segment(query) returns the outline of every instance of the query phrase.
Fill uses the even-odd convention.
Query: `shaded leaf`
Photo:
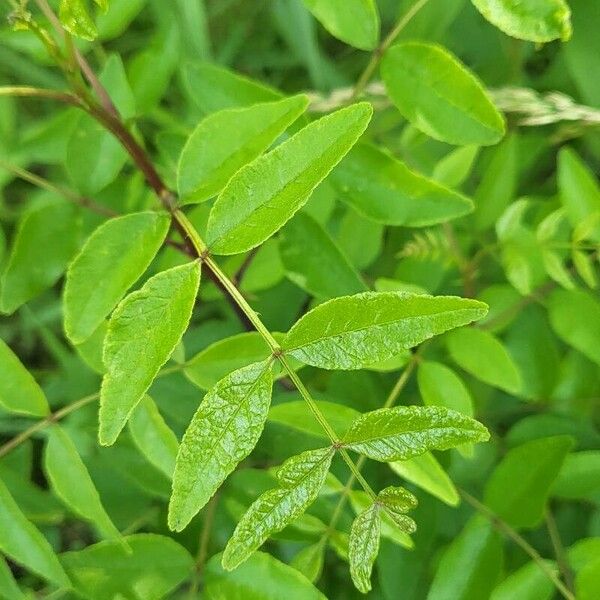
[[[139,212],[108,220],[93,232],[71,264],[67,273],[64,295],[64,312],[65,330],[70,339],[77,344],[82,342],[91,336],[115,307],[130,287],[138,280],[148,267],[165,239],[170,225],[169,215],[152,212]]]

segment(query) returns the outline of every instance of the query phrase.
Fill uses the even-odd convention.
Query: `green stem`
[[[418,0],[398,22],[392,30],[373,53],[367,66],[359,78],[353,92],[352,99],[358,98],[362,93],[378,67],[386,51],[393,43],[401,32],[416,15],[430,0]]]
[[[488,519],[495,528],[518,545],[538,566],[552,582],[556,588],[566,600],[575,600],[573,593],[569,590],[541,556],[521,535],[484,504],[464,490],[459,489],[460,496],[478,512]]]
[[[83,108],[83,104],[78,97],[68,92],[63,92],[42,88],[38,88],[30,86],[2,86],[0,89],[0,96],[31,97],[56,100],[76,107]]]
[[[545,518],[547,527],[554,550],[558,567],[569,590],[574,590],[573,574],[563,545],[555,518],[550,508],[547,508],[545,512]]]
[[[271,349],[273,356],[277,358],[290,379],[306,402],[315,418],[329,438],[332,444],[339,452],[353,474],[368,494],[374,499],[376,495],[368,483],[357,468],[347,451],[341,446],[339,438],[328,422],[309,392],[287,359],[278,343],[257,314],[252,308],[238,289],[208,253],[208,248],[188,218],[180,209],[173,211],[173,217],[179,225],[203,262],[241,309],[253,326],[260,334]]]

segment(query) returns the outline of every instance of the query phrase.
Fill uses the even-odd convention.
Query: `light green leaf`
[[[182,205],[203,202],[220,192],[234,174],[242,167],[263,153],[304,111],[308,104],[308,97],[300,95],[273,102],[252,105],[246,108],[228,109],[214,113],[201,121],[189,138],[181,154],[177,175],[178,189]]]
[[[179,342],[189,323],[200,280],[200,265],[197,260],[160,273],[149,279],[141,289],[130,294],[120,303],[111,317],[104,345],[104,362],[106,370],[101,389],[99,421],[99,440],[102,445],[110,445],[114,443],[136,405],[140,401],[160,369],[167,360]]]
[[[61,0],[59,11],[60,20],[64,28],[70,33],[77,37],[90,41],[94,40],[98,35],[96,27],[83,0]]]
[[[320,540],[319,542],[307,546],[301,550],[295,555],[290,564],[292,566],[306,577],[310,581],[314,583],[320,578],[323,570],[324,559],[326,544]]]
[[[55,494],[78,516],[93,523],[103,537],[110,539],[120,538],[119,532],[106,512],[94,483],[73,442],[67,433],[56,424],[49,430],[44,456],[44,466],[45,472]]]
[[[573,263],[579,275],[588,286],[593,289],[597,288],[598,284],[598,277],[595,268],[595,266],[592,261],[593,256],[584,252],[576,250],[572,250],[572,257]]]
[[[63,274],[68,263],[77,250],[80,224],[77,208],[73,204],[61,201],[49,201],[38,205],[27,211],[19,223],[17,233],[0,282],[0,309],[6,313],[12,313],[23,304],[54,285]]]
[[[0,597],[4,600],[26,600],[25,596],[18,586],[12,573],[4,558],[0,556]]]
[[[122,545],[116,542],[102,542],[78,551],[68,552],[61,555],[61,561],[72,580],[75,590],[89,600],[114,600],[118,598],[153,600],[172,597],[168,595],[190,576],[194,562],[188,551],[171,538],[152,534],[138,534],[123,538],[129,549],[124,549]]]
[[[564,41],[570,40],[572,29],[570,18],[571,12],[565,0],[472,0],[474,5],[489,22],[508,35],[520,39],[536,42],[547,42],[557,39]]]
[[[193,418],[182,440],[178,453],[173,480],[173,490],[169,507],[169,528],[180,532],[204,506],[238,464],[250,454],[261,436],[271,400],[273,378],[271,373],[272,361],[267,361],[250,365],[230,374],[216,384],[205,396]]]
[[[215,342],[197,354],[187,362],[184,371],[185,375],[196,385],[202,389],[207,390],[214,386],[221,379],[232,372],[247,365],[267,359],[271,355],[272,351],[258,332],[244,332]],[[284,336],[280,333],[274,333],[274,338],[280,343]]]
[[[584,291],[578,290],[555,290],[548,299],[548,308],[551,325],[557,335],[565,342],[582,353],[595,363],[600,364],[600,346],[597,342],[600,338],[600,303],[595,296]]]
[[[349,561],[352,580],[357,589],[363,593],[368,593],[371,589],[371,572],[379,550],[380,534],[381,525],[378,506],[374,504],[355,518],[351,528],[349,542]]]
[[[554,595],[555,589],[552,582],[536,562],[531,561],[512,573],[501,582],[493,591],[489,600],[550,600]],[[558,570],[552,561],[544,561],[548,568],[558,575]]]
[[[330,447],[305,452],[287,459],[277,472],[279,487],[268,491],[258,498],[250,507],[238,524],[225,549],[222,560],[223,567],[227,570],[234,569],[248,558],[273,533],[280,531],[287,525],[302,514],[316,498],[328,472],[333,456],[333,451]]]
[[[489,434],[486,428],[478,422],[457,412],[438,407],[400,406],[392,408],[384,408],[363,414],[356,420],[342,439],[344,447],[362,454],[374,460],[386,462],[410,459],[433,449],[444,450],[469,442],[487,441]]]
[[[379,37],[379,30],[380,24],[378,10],[374,0],[303,0],[305,5],[329,33],[352,46],[364,50],[372,50],[376,47]]]
[[[480,81],[454,56],[441,46],[418,42],[406,42],[392,47],[385,53],[381,66],[381,72],[389,96],[400,112],[417,128],[435,139],[457,145],[493,145],[501,139],[505,132],[505,122],[488,95]]]
[[[473,209],[473,204],[470,199],[412,171],[403,163],[384,151],[368,144],[361,144],[353,149],[332,174],[332,180],[341,198],[366,217],[380,223],[397,226],[416,227],[428,226],[444,222],[470,213]]]
[[[305,400],[300,400],[281,403],[271,407],[268,417],[269,422],[277,423],[299,432],[325,440],[330,441],[321,425],[315,420]],[[361,413],[348,406],[328,401],[316,400],[315,403],[332,428],[338,435],[342,435]]]
[[[329,173],[355,143],[368,125],[372,112],[371,106],[367,103],[360,103],[337,111],[310,124],[270,152],[242,168],[229,182],[215,203],[211,211],[207,228],[207,241],[211,251],[217,254],[234,254],[246,251],[260,244],[285,224],[306,202],[315,188]]]
[[[41,417],[46,416],[49,412],[48,404],[44,393],[33,377],[4,341],[0,338],[0,365],[2,365],[2,375],[0,379],[0,405],[7,411]]]
[[[127,291],[147,269],[167,235],[170,223],[169,215],[152,212],[140,212],[108,220],[94,231],[70,266],[67,275],[64,293],[64,313],[65,331],[73,343],[79,344],[91,336],[115,307]]]
[[[0,479],[0,550],[13,560],[60,587],[68,587],[70,583],[68,578],[47,540],[40,532],[25,516],[2,481]]]
[[[152,398],[146,395],[135,408],[128,422],[129,431],[135,444],[149,462],[171,479],[175,468],[175,463],[179,445],[177,438],[173,432],[165,422]]]
[[[322,304],[306,314],[294,325],[285,338],[282,346],[288,354],[307,364],[327,369],[358,369],[397,355],[401,350],[415,346],[433,336],[483,317],[487,311],[486,305],[478,301],[448,296],[438,297],[391,292],[367,293],[337,298]]]
[[[458,505],[460,498],[457,490],[452,481],[431,452],[425,453],[407,460],[399,461],[389,463],[390,468],[401,477],[419,487],[449,505],[454,506]]]
[[[214,556],[207,562],[205,572],[204,592],[207,600],[280,600],[284,598],[288,600],[326,600],[325,596],[305,577],[295,569],[281,562],[272,556],[262,552],[255,552],[245,563],[231,572],[223,569],[221,565],[222,554],[218,554]]]
[[[596,600],[600,594],[600,558],[596,558],[585,565],[577,574],[575,582],[575,586],[577,593],[577,600]]]
[[[259,103],[274,101],[284,98],[281,93],[261,83],[219,66],[209,63],[191,63],[184,68],[184,80],[189,97],[206,114],[210,114],[220,110],[253,105]]]
[[[457,148],[449,153],[437,163],[432,174],[432,178],[443,186],[447,186],[451,188],[458,188],[463,184],[470,174],[474,163],[479,153],[479,147],[471,145]]]
[[[563,498],[576,499],[585,499],[600,491],[600,451],[594,450],[590,450],[568,454],[557,477],[552,486],[552,495]]]
[[[413,534],[416,530],[416,525],[413,519],[404,514],[417,507],[417,500],[415,496],[407,490],[401,487],[394,486],[390,486],[380,491],[377,497],[377,503],[383,507],[386,513],[400,530],[408,534]]]
[[[313,218],[306,214],[299,213],[289,222],[281,232],[280,249],[281,257],[287,277],[303,289],[319,299],[328,299],[338,296],[366,291],[367,286],[337,245],[329,235]]]
[[[558,169],[558,184],[561,203],[565,208],[572,225],[576,226],[600,213],[600,188],[593,173],[582,160],[575,151],[569,148],[564,148],[559,152]],[[600,223],[596,222],[592,236],[595,241],[600,241]]]
[[[487,482],[484,499],[485,503],[502,519],[515,528],[534,528],[541,522],[551,487],[559,472],[566,456],[573,444],[572,438],[564,435],[533,440],[510,450],[496,468]]]
[[[466,328],[449,333],[447,337],[447,344],[452,359],[462,368],[476,378],[490,385],[512,393],[518,392],[521,386],[521,376],[517,366],[502,343],[489,332],[474,328]]]
[[[460,534],[456,537],[443,553],[427,596],[427,600],[471,600],[488,598],[502,570],[502,541],[494,529],[490,521],[481,516],[477,516],[469,521]]]

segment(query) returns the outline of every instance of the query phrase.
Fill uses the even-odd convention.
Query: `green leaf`
[[[258,498],[250,507],[238,524],[225,549],[222,560],[223,567],[227,570],[234,569],[248,558],[273,533],[280,531],[287,525],[302,514],[316,498],[328,472],[333,456],[333,451],[330,447],[305,452],[286,460],[277,472],[279,487],[268,491]]]
[[[99,420],[99,440],[102,445],[110,445],[114,443],[136,405],[142,398],[160,369],[168,359],[179,342],[189,323],[200,280],[200,266],[198,260],[158,273],[148,280],[141,289],[130,294],[120,303],[111,317],[104,345],[104,362],[106,370],[101,389]]]
[[[215,342],[186,362],[184,373],[193,383],[202,389],[207,390],[211,388],[220,380],[234,371],[252,363],[263,361],[271,355],[272,351],[267,344],[261,334],[257,332],[245,332]],[[282,333],[273,333],[274,337],[279,343],[284,338]]]
[[[518,368],[502,343],[489,332],[474,328],[466,328],[449,333],[446,340],[451,357],[459,366],[476,378],[490,385],[512,393],[517,393],[521,386],[521,376]]]
[[[2,367],[2,375],[0,379],[0,405],[7,411],[40,417],[45,417],[49,412],[48,404],[44,393],[33,377],[4,341],[0,338],[0,363]]]
[[[460,499],[458,492],[452,481],[432,453],[428,452],[407,460],[399,461],[389,463],[390,468],[401,477],[419,487],[450,506],[457,506]]]
[[[415,496],[407,490],[401,487],[390,486],[380,491],[377,497],[377,503],[383,507],[386,513],[400,530],[408,534],[413,534],[416,530],[416,525],[413,519],[405,515],[405,513],[417,507],[417,500]]]
[[[290,564],[292,566],[306,577],[310,581],[314,583],[319,579],[322,574],[324,562],[326,543],[319,540],[317,543],[307,546],[301,550],[295,555]]]
[[[181,154],[177,175],[178,189],[182,205],[203,202],[220,192],[234,174],[242,167],[263,153],[305,110],[308,104],[308,97],[300,95],[273,102],[252,105],[246,108],[228,109],[214,113],[201,121],[189,138]]]
[[[64,28],[70,33],[77,37],[90,41],[94,40],[98,34],[96,27],[86,7],[84,0],[61,0],[59,11],[60,20]]]
[[[146,600],[159,600],[172,596],[168,595],[190,576],[194,562],[187,550],[170,538],[152,534],[138,534],[123,538],[130,550],[124,549],[122,545],[116,542],[102,542],[78,551],[68,552],[61,555],[61,561],[72,580],[76,591],[88,600],[114,600],[118,598],[142,598]]]
[[[127,291],[147,269],[167,235],[170,223],[169,215],[152,212],[140,212],[108,220],[94,231],[70,266],[67,274],[64,295],[64,313],[65,331],[72,342],[78,344],[89,338],[115,307]]]
[[[78,516],[93,523],[104,538],[111,539],[120,538],[120,533],[106,512],[94,483],[73,442],[67,433],[56,424],[49,430],[44,457],[44,466],[45,472],[55,494]]]
[[[309,365],[327,369],[358,369],[397,355],[401,350],[415,346],[433,336],[483,317],[487,311],[486,305],[477,301],[455,297],[415,295],[392,292],[366,293],[337,298],[322,304],[306,314],[290,329],[282,345],[286,353]]]
[[[337,245],[329,235],[313,218],[306,214],[300,212],[289,222],[281,232],[280,249],[281,257],[287,277],[303,289],[319,299],[328,299],[338,296],[366,291],[367,286]]]
[[[151,464],[171,479],[175,468],[175,463],[179,445],[177,438],[173,432],[165,422],[152,398],[146,395],[135,408],[128,422],[129,431],[135,444]]]
[[[54,285],[63,274],[68,263],[77,250],[80,222],[77,208],[72,204],[61,201],[49,201],[35,206],[25,214],[19,223],[17,233],[0,282],[0,307],[3,313],[11,313],[28,301]]]
[[[557,39],[564,41],[570,40],[572,29],[570,18],[571,12],[565,0],[471,0],[474,5],[489,22],[508,35],[520,39],[535,42],[547,42]]]
[[[342,439],[344,447],[362,454],[374,460],[386,462],[410,459],[433,449],[444,450],[469,442],[487,441],[490,437],[487,429],[477,421],[454,411],[438,407],[401,406],[392,408],[384,408],[363,414],[356,420]]]
[[[178,453],[173,480],[173,490],[169,507],[169,527],[177,532],[183,530],[194,516],[202,509],[237,465],[251,453],[261,436],[271,400],[273,378],[271,373],[272,361],[253,364],[233,372],[220,381],[207,393],[194,416],[182,440]]]
[[[0,598],[7,600],[26,600],[25,596],[17,584],[9,566],[7,564],[4,558],[0,557]]]
[[[566,456],[573,444],[572,438],[564,435],[533,440],[510,450],[496,468],[487,482],[484,499],[485,503],[502,519],[515,528],[535,528],[542,519],[550,488],[557,476]]]
[[[357,589],[363,593],[368,593],[371,589],[371,572],[379,550],[380,534],[381,525],[378,506],[374,504],[355,518],[351,528],[349,542],[349,561],[352,580]]]
[[[463,184],[470,174],[474,163],[479,153],[479,147],[472,145],[457,148],[449,153],[437,163],[433,172],[432,178],[443,186],[447,186],[451,188],[458,188]]]
[[[600,346],[598,342],[600,334],[600,303],[595,296],[580,290],[554,290],[548,300],[548,308],[551,325],[555,332],[563,341],[579,351],[595,363],[600,364]]]
[[[379,40],[379,29],[380,25],[378,11],[374,0],[303,0],[304,4],[329,33],[352,46],[364,50],[374,50]]]
[[[25,516],[9,492],[4,483],[0,479],[0,550],[14,561],[51,582],[61,587],[69,587],[70,583],[68,578],[47,540],[40,532]]]
[[[493,591],[489,600],[550,600],[553,598],[555,589],[552,582],[536,562],[532,561],[513,572],[500,583]],[[545,565],[550,569],[558,576],[558,570],[552,561],[544,561]]]
[[[270,152],[242,168],[229,182],[215,203],[211,211],[207,228],[207,241],[211,251],[217,254],[234,254],[246,251],[262,243],[284,225],[306,202],[315,188],[329,173],[355,143],[368,125],[372,112],[371,106],[367,103],[359,103],[326,116],[310,124]]]
[[[341,198],[366,217],[380,223],[397,226],[420,227],[442,223],[469,213],[473,210],[473,204],[470,199],[412,171],[403,163],[386,152],[368,144],[361,144],[354,148],[335,170],[332,174],[332,180]]]
[[[502,570],[502,541],[490,522],[483,517],[477,516],[469,521],[460,534],[456,537],[443,553],[427,596],[427,600],[471,600],[488,598]]]
[[[577,593],[577,600],[596,600],[600,592],[600,559],[596,558],[585,565],[577,574],[575,582],[575,586]]]
[[[261,83],[219,66],[209,63],[191,63],[184,68],[184,80],[189,97],[205,114],[210,114],[220,110],[253,105],[259,103],[274,101],[284,98],[281,93]]]
[[[586,165],[573,149],[564,148],[559,152],[558,167],[558,184],[561,203],[565,208],[570,221],[575,226],[579,225],[587,219],[592,218],[600,212],[600,188],[593,173]],[[597,221],[593,231],[593,237],[594,241],[600,241],[600,225]]]
[[[563,498],[584,500],[600,491],[600,451],[593,450],[570,453],[565,459],[559,474],[552,487],[552,495]]]
[[[214,555],[207,563],[204,573],[204,591],[207,600],[280,600],[284,598],[288,600],[326,600],[325,596],[311,584],[309,580],[295,569],[281,562],[272,556],[262,552],[255,552],[245,563],[231,572],[224,570],[221,564],[222,554]]]
[[[480,81],[454,56],[441,46],[418,42],[406,42],[392,47],[385,53],[381,66],[381,73],[390,98],[404,117],[424,133],[435,139],[457,145],[493,145],[501,139],[505,132],[505,122],[488,95]]]

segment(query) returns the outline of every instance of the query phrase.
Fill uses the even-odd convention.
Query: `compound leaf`
[[[557,39],[565,41],[570,39],[572,32],[570,17],[571,12],[565,0],[471,0],[474,5],[489,22],[508,35],[516,38],[534,42],[547,42]]]
[[[236,254],[249,250],[263,242],[283,226],[308,199],[317,185],[323,180],[354,144],[365,130],[371,117],[372,109],[368,103],[360,103],[337,111],[310,124],[273,150],[240,169],[227,185],[212,208],[207,227],[207,241],[211,251],[217,254]]]
[[[271,534],[280,531],[289,523],[301,515],[316,498],[326,478],[333,456],[333,451],[330,447],[321,449],[306,451],[285,461],[277,473],[279,487],[266,492],[255,501],[241,519],[225,549],[222,560],[223,567],[227,570],[232,570],[247,559]]]
[[[0,406],[11,412],[20,413],[41,417],[46,416],[49,412],[48,402],[43,391],[33,377],[4,341],[0,338],[0,363],[2,367],[2,374],[0,378]]]
[[[232,373],[220,381],[207,393],[192,420],[181,442],[173,478],[173,491],[169,507],[169,526],[172,530],[181,531],[214,494],[226,478],[235,468],[254,448],[263,430],[270,404],[273,380],[270,360],[247,366]]]
[[[178,189],[183,205],[202,202],[217,194],[238,170],[264,152],[304,111],[308,104],[308,97],[300,95],[273,102],[257,104],[245,108],[227,109],[214,113],[202,120],[188,139],[181,154],[178,170]]]
[[[392,101],[405,118],[424,133],[435,139],[457,145],[493,145],[503,137],[505,130],[504,119],[492,102],[480,81],[452,54],[439,45],[417,42],[405,42],[392,47],[386,53],[382,62],[381,71],[386,88]]]
[[[327,369],[358,369],[397,355],[401,350],[415,346],[433,336],[483,317],[487,311],[487,306],[479,301],[448,296],[413,295],[395,292],[369,292],[361,294],[336,298],[320,305],[303,316],[290,330],[283,342],[283,347],[288,354],[307,364]]]
[[[361,144],[354,148],[332,173],[332,180],[342,199],[366,217],[379,223],[396,226],[417,227],[429,226],[447,221],[470,213],[474,207],[470,199],[410,170],[405,164],[384,151],[368,144]]]
[[[56,424],[49,430],[44,457],[44,465],[46,474],[54,492],[71,509],[82,518],[94,523],[101,535],[109,539],[120,538],[120,534],[103,507],[100,497],[85,465],[80,457],[75,445],[67,433]]]
[[[357,589],[363,593],[367,593],[372,589],[370,580],[373,565],[377,557],[379,548],[381,524],[378,506],[374,504],[356,517],[351,528],[349,542],[349,561],[352,580]]]
[[[0,479],[0,550],[13,560],[61,587],[70,587],[69,580],[47,540],[42,534],[25,516],[2,481]]]
[[[360,453],[374,460],[386,462],[410,459],[431,450],[445,450],[469,442],[487,441],[489,434],[486,428],[478,422],[457,412],[439,407],[400,406],[392,408],[384,408],[363,414],[354,422],[342,439],[344,446],[349,449]]]
[[[170,221],[169,215],[152,212],[140,212],[108,220],[94,231],[70,266],[67,274],[64,295],[64,313],[65,331],[72,342],[78,344],[89,338],[118,303],[130,287],[135,283],[148,267],[158,251],[168,232]]]
[[[99,440],[102,445],[110,445],[114,443],[133,410],[148,389],[161,367],[168,359],[179,342],[189,323],[200,280],[200,265],[197,260],[157,274],[148,280],[141,289],[129,294],[117,307],[110,320],[104,344],[103,356],[106,370],[101,386]]]

